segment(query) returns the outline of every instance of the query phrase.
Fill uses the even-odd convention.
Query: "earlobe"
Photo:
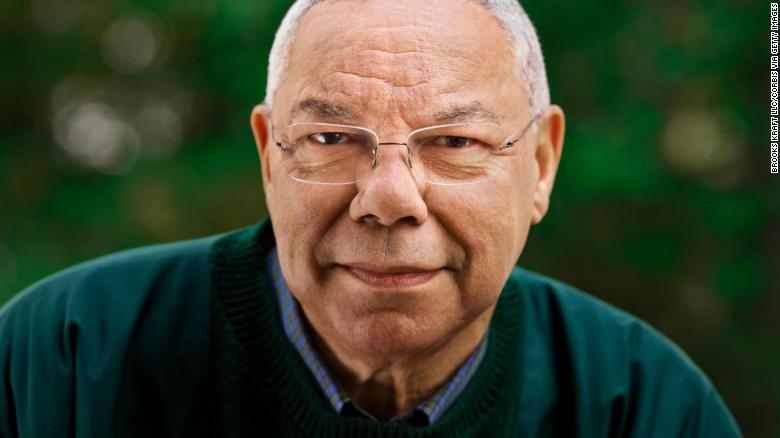
[[[258,104],[253,109],[250,118],[250,124],[254,137],[261,164],[264,184],[268,185],[271,181],[271,177],[269,159],[269,146],[273,141],[270,128],[271,124],[271,113],[270,108],[264,104]]]
[[[541,222],[546,213],[549,206],[549,193],[548,187],[545,181],[539,180],[537,183],[536,190],[534,194],[534,202],[531,220],[532,225],[535,225]]]

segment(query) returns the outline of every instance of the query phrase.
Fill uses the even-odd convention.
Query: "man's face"
[[[530,225],[543,216],[549,187],[540,182],[536,132],[533,128],[503,157],[498,172],[488,180],[459,186],[433,185],[415,177],[405,162],[406,148],[379,147],[379,165],[367,176],[352,185],[316,185],[296,181],[287,175],[285,161],[291,157],[268,142],[268,134],[256,125],[263,162],[264,184],[283,274],[309,320],[328,341],[361,351],[388,355],[421,352],[444,344],[476,321],[488,321],[503,286],[524,245]],[[319,3],[302,18],[290,50],[289,66],[275,97],[271,121],[277,134],[291,123],[324,122],[364,126],[375,131],[382,142],[403,142],[412,130],[449,121],[494,121],[504,138],[515,137],[532,118],[507,37],[497,20],[485,9],[471,1],[363,1],[342,0]]]

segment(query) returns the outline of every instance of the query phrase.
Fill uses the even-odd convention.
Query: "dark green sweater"
[[[275,298],[263,260],[274,243],[270,223],[260,226],[204,239],[125,252],[77,266],[33,285],[0,311],[0,436],[64,437],[153,436],[354,436],[358,437],[425,436],[574,436],[723,437],[739,436],[736,425],[708,379],[678,348],[643,322],[566,285],[518,268],[513,272],[502,293],[491,324],[487,352],[471,383],[439,421],[427,428],[376,423],[366,419],[340,417],[320,394],[316,383],[284,335]]]

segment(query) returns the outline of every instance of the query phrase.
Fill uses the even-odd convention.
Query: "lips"
[[[409,266],[383,266],[363,264],[342,265],[353,277],[372,287],[383,288],[392,288],[396,289],[413,287],[427,282],[433,278],[443,270],[441,268],[433,269]]]

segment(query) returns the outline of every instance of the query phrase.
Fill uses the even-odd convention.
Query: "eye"
[[[443,142],[447,147],[452,148],[462,148],[471,144],[474,143],[474,140],[466,137],[446,136],[442,138]]]
[[[349,136],[345,133],[333,132],[326,132],[322,133],[316,133],[309,135],[309,138],[318,143],[328,145],[338,144],[343,143],[349,140]]]

